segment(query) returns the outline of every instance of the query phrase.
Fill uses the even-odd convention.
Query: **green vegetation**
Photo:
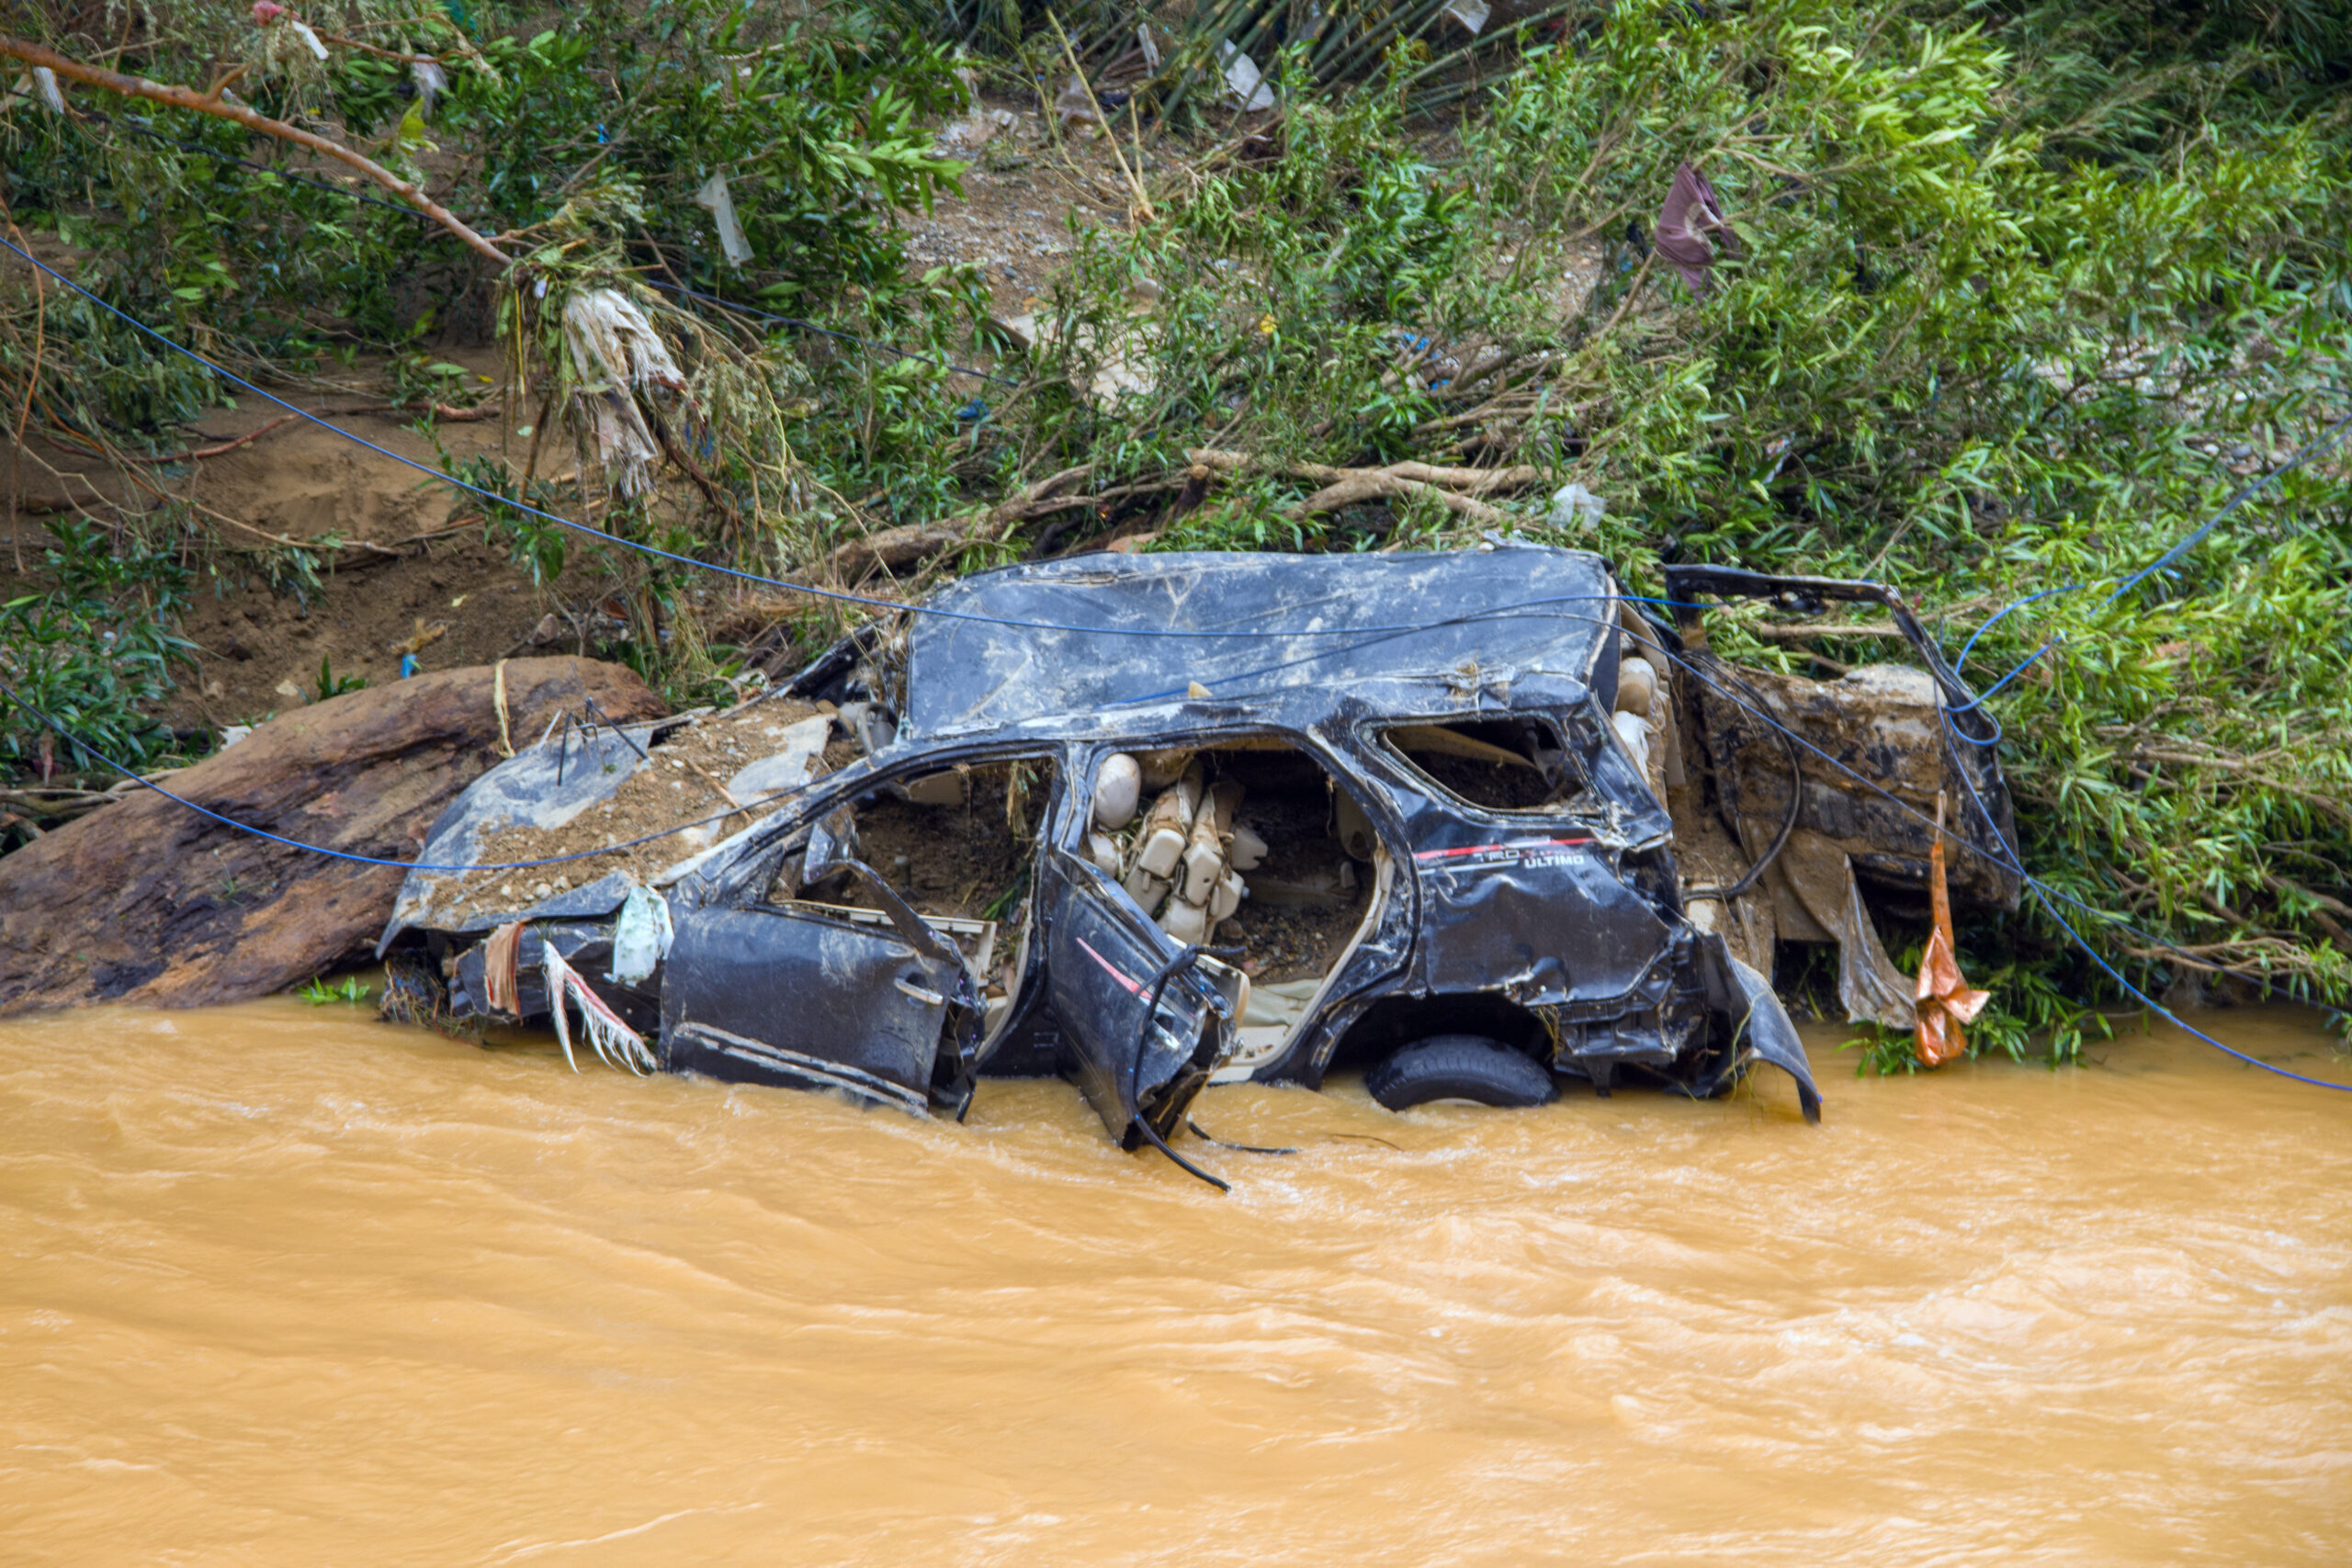
[[[353,976],[346,976],[338,985],[329,986],[322,978],[315,976],[296,994],[314,1007],[324,1006],[340,1000],[349,1006],[357,1006],[367,1001],[373,994],[374,987]]]
[[[448,85],[426,105],[409,62],[332,42],[327,62],[240,8],[158,6],[121,40],[13,6],[7,30],[200,89],[233,62],[247,102],[332,131],[412,176],[517,259],[502,276],[434,224],[221,159],[326,173],[218,118],[77,91],[71,122],[24,93],[0,110],[0,187],[17,225],[79,248],[81,277],[110,301],[236,367],[297,381],[324,355],[380,356],[395,400],[453,397],[431,345],[450,332],[511,345],[531,451],[463,470],[483,488],[670,549],[780,576],[822,572],[837,547],[896,525],[955,520],[963,541],[926,571],[1069,548],[1115,528],[1163,547],[1346,549],[1459,542],[1495,524],[1606,550],[1640,583],[1672,559],[1884,577],[1904,586],[1979,685],[2032,659],[1995,697],[2030,871],[2157,942],[2065,913],[2140,984],[2232,974],[2340,1004],[2352,993],[2352,467],[2335,448],[2261,491],[2162,570],[2121,588],[2261,474],[2352,413],[2352,12],[2317,0],[1853,0],[1623,1],[1498,12],[1475,50],[1434,6],[1275,30],[1300,8],[1159,7],[1162,67],[1126,66],[1134,104],[1111,111],[1136,220],[1080,228],[1027,352],[1005,342],[975,268],[912,266],[904,221],[958,180],[930,127],[967,107],[958,67],[998,90],[1064,82],[1063,30],[1090,72],[1112,65],[1142,12],[899,0],[797,18],[710,0],[593,0],[557,17],[482,0],[429,16],[366,0],[306,14],[321,32],[439,58]],[[219,557],[201,517],[168,509],[58,535],[42,589],[6,608],[0,666],[77,729],[131,756],[167,743],[141,727],[167,677],[182,561]],[[103,454],[150,456],[220,390],[205,374],[12,265],[0,304],[0,406]],[[684,387],[638,394],[661,442],[659,490],[543,479],[541,443],[592,445],[607,368],[580,359],[565,309],[616,286],[663,338]],[[1978,1048],[2069,1055],[2117,991],[2035,906],[1961,933],[1973,975],[1996,983]],[[714,671],[685,576],[493,503],[490,526],[542,579],[619,583],[637,618],[685,633],[628,645],[649,674],[689,686]],[[1739,237],[1695,291],[1650,243],[1661,200],[1683,162],[1704,171]],[[1816,671],[1883,655],[1868,632],[1767,640],[1740,610],[1718,615],[1718,646],[1738,657]],[[1537,473],[1473,500],[1441,484],[1331,495],[1328,472],[1408,461]],[[1242,125],[1214,102],[1213,44],[1231,35],[1279,82],[1280,111]],[[711,310],[635,278],[714,291],[893,349]],[[1040,181],[1111,165],[1101,143],[1055,134],[1033,157]],[[697,192],[723,173],[752,257],[729,265]],[[1555,522],[1542,497],[1572,479],[1607,500],[1606,515]],[[838,629],[845,612],[777,596],[805,644]],[[21,766],[39,739],[17,713],[0,718],[0,755]],[[939,361],[978,356],[1019,385],[975,384]]]

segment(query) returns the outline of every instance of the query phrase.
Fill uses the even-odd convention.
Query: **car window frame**
[[[1606,817],[1608,803],[1594,766],[1599,746],[1562,709],[1548,707],[1505,710],[1501,713],[1473,713],[1373,719],[1358,728],[1363,745],[1403,772],[1435,799],[1459,810],[1511,820],[1568,818],[1583,820]],[[1447,728],[1466,723],[1493,723],[1514,721],[1547,724],[1561,742],[1562,754],[1579,775],[1578,793],[1588,804],[1565,804],[1521,807],[1495,807],[1471,801],[1446,785],[1390,738],[1393,731],[1407,728]]]

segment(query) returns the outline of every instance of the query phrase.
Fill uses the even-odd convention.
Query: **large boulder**
[[[275,991],[370,952],[401,886],[402,871],[334,859],[244,833],[148,790],[133,790],[121,803],[102,808],[0,860],[0,1014],[116,1001],[180,1008],[243,999]],[[287,839],[394,862],[414,859],[434,820],[461,791],[502,757],[495,670],[481,667],[440,671],[336,697],[277,717],[220,753],[162,781],[163,786],[212,811]],[[517,746],[532,743],[560,711],[581,716],[587,699],[611,722],[662,717],[665,706],[628,668],[581,659],[531,659],[503,665],[507,732]]]

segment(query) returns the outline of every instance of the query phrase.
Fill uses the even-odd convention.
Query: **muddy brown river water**
[[[1197,1113],[1220,1136],[1299,1146],[1290,1158],[1206,1151],[1238,1188],[1223,1199],[1156,1159],[1114,1153],[1073,1090],[1054,1083],[989,1083],[964,1128],[780,1091],[565,1070],[551,1044],[482,1052],[289,1000],[193,1014],[98,1013],[0,1025],[0,1557],[7,1564],[1219,1563],[2342,1563],[2352,1551],[2352,1100],[2265,1077],[2168,1033],[2127,1036],[2083,1071],[1964,1065],[1928,1080],[1859,1081],[1816,1031],[1827,1121],[1805,1129],[1781,1079],[1730,1104],[1576,1096],[1536,1113],[1438,1107],[1392,1118],[1361,1092],[1212,1089]],[[2352,1077],[2309,1014],[2233,1012],[2212,1020],[2227,1038],[2320,1077]]]

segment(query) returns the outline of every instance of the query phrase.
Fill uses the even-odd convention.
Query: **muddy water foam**
[[[1782,1082],[1734,1104],[1575,1097],[1540,1112],[1381,1111],[1355,1090],[1212,1089],[1197,1113],[1220,1136],[1300,1146],[1286,1159],[1206,1151],[1239,1185],[1223,1200],[1156,1159],[1116,1154],[1069,1089],[991,1083],[963,1128],[778,1091],[566,1071],[550,1048],[481,1052],[287,1001],[189,1015],[109,1013],[0,1025],[0,1553],[10,1563],[1782,1563],[2342,1562],[2352,1548],[2352,1100],[2261,1077],[2172,1036],[2130,1037],[2078,1073],[1978,1065],[1919,1081],[1854,1082],[1820,1036],[1828,1119],[1804,1129]],[[2221,1017],[2227,1037],[2322,1077],[2347,1077],[2306,1014]]]

